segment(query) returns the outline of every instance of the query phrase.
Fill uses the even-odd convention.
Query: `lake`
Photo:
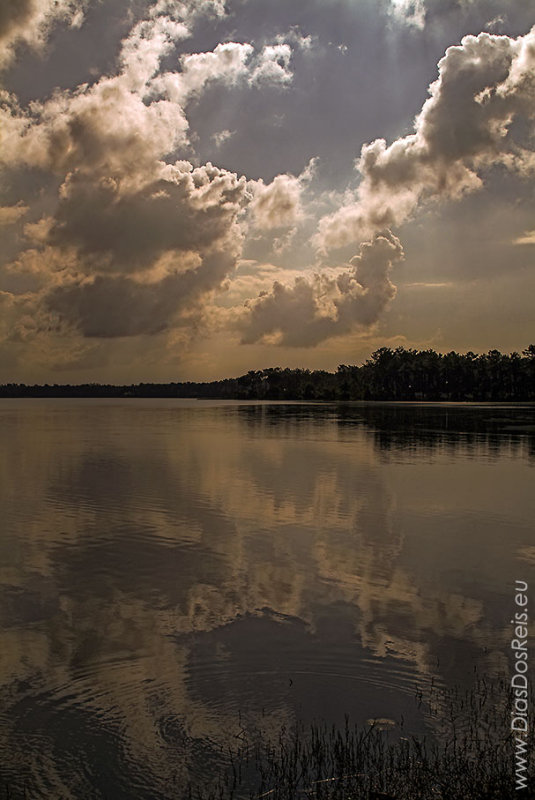
[[[218,772],[245,729],[257,727],[268,740],[298,720],[343,723],[345,716],[362,725],[380,717],[409,732],[426,732],[430,723],[414,695],[437,686],[469,686],[474,674],[509,676],[514,580],[535,584],[534,488],[535,406],[498,404],[256,403],[178,400],[22,400],[0,402],[0,492],[3,523],[0,539],[0,775],[13,797],[69,799],[172,800],[190,779],[195,786]]]

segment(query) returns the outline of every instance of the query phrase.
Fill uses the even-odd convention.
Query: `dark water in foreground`
[[[0,406],[0,503],[3,519],[0,546],[0,773],[16,798],[24,784],[30,798],[174,799],[190,775],[197,782],[225,763],[225,748],[248,726],[261,726],[267,738],[297,719],[342,722],[347,713],[355,723],[383,717],[418,733],[429,725],[414,699],[416,683],[425,695],[431,685],[468,684],[474,672],[508,676],[514,579],[535,583],[534,406],[363,404],[250,404],[161,400],[2,400]]]

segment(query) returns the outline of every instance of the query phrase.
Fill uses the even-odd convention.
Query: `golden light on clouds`
[[[115,46],[102,69],[86,64],[87,81],[57,85],[56,36],[74,36],[82,42],[114,12],[113,0],[104,3],[27,1],[0,14],[0,49],[5,85],[1,93],[2,235],[6,244],[0,270],[0,290],[12,296],[13,334],[0,342],[0,357],[16,377],[57,371],[60,342],[64,342],[63,370],[73,378],[87,374],[113,379],[113,362],[124,364],[124,352],[133,348],[140,357],[130,363],[132,380],[157,375],[150,353],[157,335],[162,355],[160,370],[170,377],[194,349],[207,364],[213,334],[224,335],[239,354],[231,360],[246,365],[251,344],[267,353],[277,343],[281,361],[300,355],[305,367],[325,342],[336,339],[337,360],[347,362],[353,336],[408,336],[402,327],[390,332],[387,322],[396,308],[396,282],[415,257],[405,249],[405,230],[417,231],[423,246],[427,218],[447,214],[460,220],[473,196],[499,205],[501,185],[523,197],[533,172],[532,126],[534,29],[521,33],[468,35],[437,53],[438,79],[432,70],[419,76],[421,102],[411,122],[384,99],[392,64],[380,62],[385,73],[375,87],[343,89],[349,59],[360,59],[358,47],[324,37],[325,13],[319,9],[307,25],[273,18],[269,37],[240,34],[241,18],[232,2],[147,2],[117,25]],[[434,8],[423,2],[396,2],[373,13],[386,15],[388,36],[422,38],[434,23]],[[361,140],[340,123],[336,144],[320,132],[328,105],[357,122],[373,111],[388,120],[389,142],[375,124],[375,134]],[[444,287],[457,282],[449,276],[445,237],[423,273],[406,282],[413,286]],[[508,237],[520,287],[526,267],[514,245],[533,243],[533,231],[519,236],[528,205]],[[415,296],[411,341],[433,339],[424,299]],[[24,64],[37,57],[42,65],[42,89],[30,98]],[[352,36],[361,37],[364,10],[341,3]],[[498,270],[498,260],[482,230],[480,259],[491,273]],[[518,341],[526,331],[512,318],[497,338]],[[479,305],[480,331],[486,331],[493,308]],[[203,31],[213,31],[211,48],[199,47]],[[475,267],[468,250],[460,255],[468,274]],[[438,324],[444,333],[448,317],[445,301]],[[266,284],[266,267],[276,268],[276,279]],[[343,151],[346,169],[330,170],[341,158]],[[247,14],[256,15],[254,0],[247,0]],[[467,274],[468,292],[478,290]],[[247,278],[238,265],[251,264]],[[135,337],[135,348],[123,341]]]

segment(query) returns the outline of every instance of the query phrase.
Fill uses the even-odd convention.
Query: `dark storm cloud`
[[[49,311],[57,314],[85,336],[107,338],[158,334],[168,329],[172,324],[194,326],[196,305],[206,292],[219,285],[233,267],[234,259],[228,252],[216,251],[205,256],[197,269],[189,269],[181,273],[170,274],[158,281],[147,283],[140,283],[128,277],[103,275],[66,285],[61,285],[47,294],[43,304]],[[180,322],[181,311],[186,313]]]
[[[48,235],[48,242],[53,245],[76,247],[82,264],[107,264],[111,270],[128,272],[150,268],[161,255],[169,251],[201,251],[233,235],[239,239],[239,232],[233,226],[242,202],[246,180],[208,164],[194,170],[187,162],[164,169],[164,177],[133,192],[121,193],[119,184],[110,179],[95,182],[82,178],[71,178],[64,187],[63,195]]]
[[[87,337],[116,337],[159,333],[173,324],[180,325],[183,313],[194,329],[193,315],[200,314],[201,298],[218,288],[235,266],[243,235],[237,221],[246,200],[246,179],[208,163],[195,167],[188,161],[174,161],[172,154],[190,147],[185,106],[215,80],[254,86],[289,83],[291,47],[283,41],[261,47],[258,52],[248,43],[222,42],[210,51],[180,55],[180,71],[161,71],[161,63],[181,41],[191,36],[191,24],[203,12],[216,17],[224,13],[222,2],[182,3],[161,0],[151,6],[122,43],[117,74],[70,91],[57,92],[49,99],[23,110],[13,96],[4,96],[3,119],[5,133],[2,159],[6,168],[38,168],[62,177],[58,202],[53,214],[31,223],[24,230],[37,246],[22,252],[10,268],[12,274],[18,267],[39,276],[43,287],[34,297],[36,321],[49,330],[51,313],[59,317],[58,329],[63,324]],[[22,325],[25,337],[35,327]],[[5,211],[4,217],[12,222],[14,213]],[[286,208],[285,217],[292,217],[292,209]]]

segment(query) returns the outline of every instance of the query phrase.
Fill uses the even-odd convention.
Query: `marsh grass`
[[[308,727],[297,725],[291,730],[282,729],[275,743],[269,743],[260,730],[243,732],[240,747],[229,750],[227,768],[209,788],[189,788],[185,796],[190,800],[356,800],[515,800],[535,799],[534,762],[534,715],[531,709],[528,739],[528,788],[517,790],[515,786],[515,740],[510,728],[512,700],[508,683],[478,678],[470,690],[433,690],[425,696],[417,688],[414,699],[425,714],[429,732],[424,736],[414,736],[404,731],[402,723],[391,730],[382,730],[380,725],[361,727],[350,725],[348,718],[342,730],[322,723]]]
[[[347,717],[343,728],[320,723],[307,726],[298,723],[291,729],[282,728],[275,740],[260,728],[239,731],[239,746],[228,748],[225,768],[217,776],[175,792],[171,790],[164,795],[177,800],[535,800],[535,713],[531,703],[527,741],[527,789],[515,790],[515,741],[510,728],[512,699],[508,682],[477,678],[470,690],[426,688],[425,694],[417,688],[413,699],[427,720],[427,735],[413,735],[405,729],[403,721],[384,730],[380,722],[365,727],[352,725]],[[31,799],[31,793],[4,785],[0,790],[0,797],[9,800]],[[113,800],[113,794],[96,793],[92,796]]]

